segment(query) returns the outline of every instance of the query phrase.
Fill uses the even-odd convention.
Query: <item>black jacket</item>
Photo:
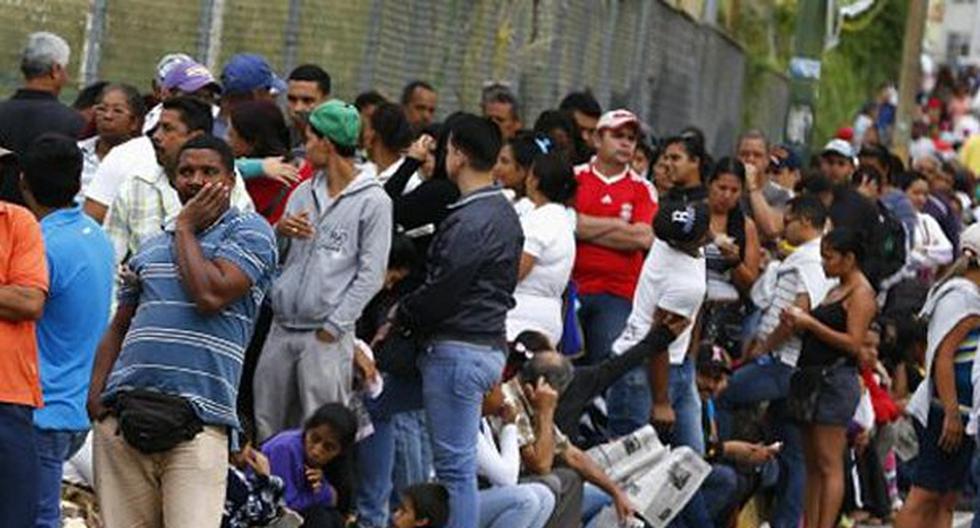
[[[501,345],[505,343],[505,315],[516,304],[512,295],[518,281],[518,269],[524,238],[516,212],[499,187],[495,185],[472,192],[449,206],[449,216],[442,222],[429,250],[427,275],[424,284],[403,299],[396,314],[399,325],[432,339],[453,339],[471,343]]]
[[[76,139],[84,126],[84,120],[78,112],[60,103],[54,95],[48,92],[24,89],[20,89],[8,100],[0,103],[0,146],[17,154],[22,153],[36,138],[45,133],[59,133]],[[12,166],[3,165],[0,169],[0,199],[22,204],[23,202],[17,183],[17,170]]]

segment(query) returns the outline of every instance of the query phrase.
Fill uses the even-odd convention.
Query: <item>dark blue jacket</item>
[[[516,304],[512,295],[518,281],[518,270],[524,238],[520,222],[514,209],[498,186],[490,186],[472,192],[449,206],[449,215],[442,223],[429,249],[427,274],[424,284],[404,298],[399,305],[397,319],[400,325],[434,340],[450,339],[479,344],[501,344],[505,342],[505,315]]]

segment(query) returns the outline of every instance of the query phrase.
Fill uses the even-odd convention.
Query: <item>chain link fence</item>
[[[391,98],[398,98],[402,85],[413,79],[426,79],[440,90],[439,115],[458,109],[477,110],[483,83],[497,81],[509,84],[522,100],[521,114],[528,127],[539,112],[553,106],[569,91],[590,88],[605,107],[630,107],[658,134],[664,136],[692,123],[703,129],[714,152],[730,151],[742,123],[746,58],[740,47],[716,29],[701,24],[659,0],[300,0],[0,0],[0,95],[10,94],[19,82],[18,53],[29,31],[48,30],[63,35],[73,47],[71,73],[80,85],[99,79],[129,82],[147,90],[156,62],[164,53],[186,51],[219,72],[221,64],[233,54],[246,51],[263,54],[282,75],[303,62],[316,62],[332,73],[336,96],[349,100],[361,91],[374,88]]]

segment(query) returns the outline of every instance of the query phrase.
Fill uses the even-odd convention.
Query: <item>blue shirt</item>
[[[43,314],[36,326],[44,407],[34,413],[34,424],[41,429],[78,431],[88,429],[89,421],[85,406],[95,351],[108,323],[114,275],[114,262],[112,245],[100,226],[83,213],[80,207],[56,210],[40,221],[48,266],[50,287]]]
[[[211,226],[196,235],[205,259],[229,261],[251,280],[250,292],[231,302],[218,313],[207,315],[200,313],[182,285],[176,261],[175,235],[172,225],[165,228],[164,232],[150,239],[129,262],[129,266],[138,276],[138,284],[122,286],[119,293],[119,305],[136,305],[136,310],[113,370],[109,377],[103,399],[110,404],[117,393],[138,388],[154,390],[188,399],[204,424],[238,428],[236,401],[245,348],[249,342],[260,305],[269,286],[278,260],[274,234],[269,224],[258,213],[241,213],[233,207]]]

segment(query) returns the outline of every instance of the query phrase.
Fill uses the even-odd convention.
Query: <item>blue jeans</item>
[[[471,528],[478,525],[479,503],[476,474],[477,468],[476,452],[483,395],[499,381],[505,361],[504,353],[496,348],[455,341],[434,342],[418,361],[423,379],[423,396],[433,453],[433,460],[438,480],[447,487],[450,495],[450,518],[447,528]]]
[[[801,429],[784,415],[784,403],[789,390],[790,379],[795,369],[769,356],[763,356],[739,369],[729,380],[728,387],[718,400],[718,420],[719,434],[723,440],[731,438],[733,427],[733,414],[735,410],[767,401],[771,402],[769,415],[777,439],[784,443],[777,457],[779,464],[779,478],[776,490],[776,502],[771,521],[773,528],[796,528],[803,513],[803,497],[806,473],[803,454]]]
[[[675,422],[671,435],[671,446],[686,446],[703,456],[705,451],[703,430],[701,420],[701,401],[696,386],[694,361],[688,356],[681,365],[670,365],[669,380],[669,396],[675,415]]]
[[[698,493],[702,498],[705,509],[708,515],[714,522],[716,526],[728,526],[725,522],[732,511],[737,499],[736,494],[739,485],[737,472],[732,466],[721,464],[713,464],[711,471],[701,486]]]
[[[392,499],[394,504],[398,504],[400,491],[411,485],[428,481],[431,473],[432,461],[431,445],[426,425],[426,418],[423,409],[394,414],[391,418],[392,434],[394,445],[394,471],[392,476],[394,484]]]
[[[976,435],[977,444],[971,466],[971,474],[974,485],[980,488],[980,434]],[[980,528],[980,489],[974,494],[974,516],[971,525],[972,528]]]
[[[590,483],[585,483],[583,490],[582,513],[582,521],[586,528],[604,528],[596,526],[597,521],[596,516],[607,506],[613,505],[613,500],[608,494],[596,486]]]
[[[586,364],[597,364],[610,355],[612,345],[623,331],[632,308],[632,300],[613,295],[604,293],[600,294],[580,295],[580,307],[577,313],[584,333],[586,354],[582,361]]]
[[[627,435],[647,424],[651,408],[651,389],[649,385],[648,370],[647,366],[641,366],[628,372],[610,386],[607,392],[606,402],[607,406],[609,434],[614,437]]]
[[[395,445],[392,426],[390,420],[372,419],[374,433],[356,444],[357,454],[357,472],[359,479],[355,497],[356,507],[358,514],[358,527],[363,528],[388,528],[389,500],[392,493],[392,473],[395,456]]]
[[[525,483],[511,486],[496,486],[479,491],[479,528],[543,528],[547,522],[555,506],[555,496],[546,485],[538,483]]]
[[[35,436],[40,467],[40,488],[37,520],[36,527],[41,528],[60,528],[61,523],[60,500],[61,484],[64,463],[77,453],[84,443],[88,431],[78,431],[46,430],[35,427]]]
[[[0,468],[3,468],[3,476],[0,480],[0,526],[7,528],[31,528],[35,527],[39,494],[39,465],[33,420],[33,408],[22,405],[0,403]]]

